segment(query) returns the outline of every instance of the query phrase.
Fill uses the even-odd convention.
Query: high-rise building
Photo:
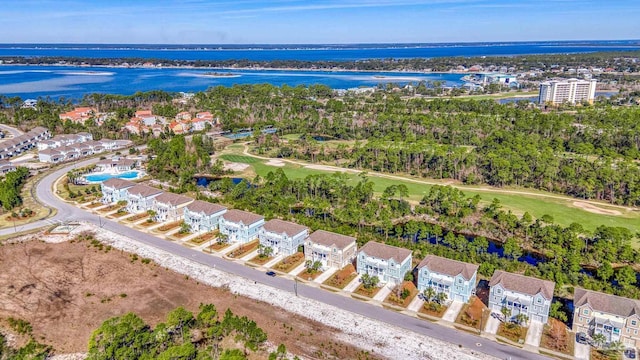
[[[584,101],[593,102],[595,96],[596,80],[587,80],[569,79],[567,80],[559,80],[547,81],[540,84],[539,99],[539,104],[549,103],[556,104],[569,103],[573,104]]]

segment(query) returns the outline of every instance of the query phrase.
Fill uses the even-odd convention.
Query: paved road
[[[198,251],[173,242],[169,242],[91,213],[70,205],[57,198],[52,191],[53,182],[73,168],[87,165],[99,159],[91,159],[58,170],[43,178],[39,184],[36,192],[38,197],[43,203],[58,209],[58,213],[51,219],[22,226],[18,231],[40,227],[51,223],[50,220],[57,221],[81,221],[103,226],[107,230],[126,236],[137,241],[198,262],[251,280],[260,282],[293,294],[294,290],[294,281],[284,277],[268,277],[262,271]],[[314,299],[330,305],[433,338],[451,343],[453,347],[462,346],[472,350],[494,356],[500,359],[548,359],[547,357],[529,352],[464,332],[399,313],[315,287],[298,283],[298,296]],[[0,235],[4,234],[13,232],[13,228],[0,230]]]
[[[24,133],[16,128],[8,126],[9,125],[0,124],[0,129],[4,131],[6,133],[10,133],[12,134],[14,138],[18,136],[23,134]]]

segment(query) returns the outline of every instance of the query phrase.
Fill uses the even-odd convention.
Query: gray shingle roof
[[[264,230],[274,233],[281,234],[283,233],[290,237],[292,237],[301,233],[308,229],[307,227],[295,223],[282,220],[278,219],[273,219],[264,223]]]
[[[477,271],[479,266],[477,265],[450,259],[433,255],[428,255],[418,264],[418,269],[425,267],[431,271],[434,272],[447,275],[454,277],[460,274],[466,280],[470,280]]]
[[[105,180],[102,184],[105,186],[116,189],[117,190],[124,189],[132,187],[136,185],[136,183],[126,180],[118,178],[112,178]]]
[[[493,275],[489,283],[490,287],[500,284],[505,289],[533,296],[540,293],[548,300],[552,300],[555,286],[555,283],[551,281],[539,279],[532,277],[511,273],[500,270],[496,270]]]
[[[198,213],[202,212],[206,215],[212,215],[219,212],[226,210],[226,207],[216,204],[201,200],[197,200],[187,205],[187,209],[192,212]]]
[[[580,288],[575,288],[574,293],[574,307],[580,307],[587,304],[594,310],[610,314],[626,317],[630,316],[634,314],[640,316],[640,301],[633,299],[592,291]]]
[[[260,215],[240,210],[232,209],[226,212],[222,217],[226,220],[236,223],[242,223],[245,225],[249,225],[255,223],[264,219],[264,217]]]
[[[376,242],[372,241],[368,241],[360,250],[360,252],[363,252],[370,256],[378,258],[387,260],[394,259],[394,261],[398,263],[402,263],[406,258],[412,256],[412,251],[407,249],[397,247]]]
[[[310,235],[309,238],[312,242],[329,247],[334,246],[340,249],[344,249],[356,242],[356,238],[322,230],[317,230]]]
[[[163,191],[146,185],[138,184],[128,189],[128,193],[131,195],[136,195],[140,196],[147,197],[154,195],[163,193]]]
[[[177,206],[185,204],[194,200],[189,197],[181,195],[168,192],[165,192],[154,198],[157,203],[161,203],[168,204],[172,206]]]

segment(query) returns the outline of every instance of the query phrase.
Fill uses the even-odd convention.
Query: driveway
[[[422,307],[424,303],[424,299],[423,301],[420,296],[416,296],[412,301],[407,308],[408,310],[416,312],[419,312]]]
[[[526,335],[525,344],[535,347],[539,347],[544,327],[544,324],[540,322],[531,320],[530,322],[528,330]]]
[[[489,316],[487,323],[484,330],[487,333],[495,335],[497,332],[498,328],[500,324],[500,321],[492,316]]]
[[[456,319],[459,313],[464,305],[464,303],[459,301],[453,301],[449,306],[443,316],[442,319],[449,322],[455,322]]]
[[[386,285],[382,287],[374,297],[373,300],[376,301],[380,301],[380,302],[384,301],[387,296],[392,292],[392,285]]]
[[[574,356],[576,359],[587,360],[590,358],[590,346],[586,344],[581,344],[575,341]]]

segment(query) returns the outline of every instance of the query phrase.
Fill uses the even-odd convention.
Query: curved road
[[[38,185],[36,193],[41,202],[59,210],[53,218],[21,226],[18,231],[33,229],[61,221],[80,221],[92,223],[141,243],[161,249],[168,252],[226,272],[268,285],[294,295],[294,281],[284,277],[268,277],[262,271],[182,246],[182,245],[157,238],[149,234],[135,230],[126,226],[91,213],[68,204],[56,197],[51,190],[55,181],[74,167],[86,166],[99,159],[90,159],[55,171],[42,179]],[[297,287],[299,296],[310,298],[355,313],[433,338],[452,343],[451,347],[463,346],[475,352],[480,352],[502,359],[549,359],[544,356],[526,351],[478,336],[403,314],[325,290],[298,282]],[[13,233],[13,228],[0,230],[0,235]]]

